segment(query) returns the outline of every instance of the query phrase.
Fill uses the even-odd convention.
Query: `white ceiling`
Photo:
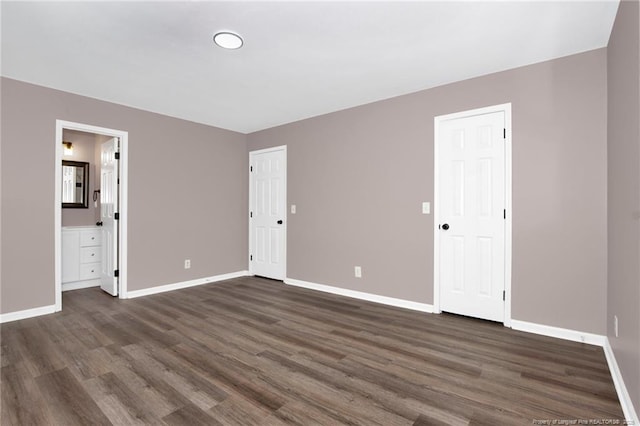
[[[2,76],[245,133],[469,78],[606,46],[618,6],[617,1],[485,2],[199,2],[2,2]],[[243,35],[246,44],[240,50],[226,51],[212,44],[213,33],[229,29]]]

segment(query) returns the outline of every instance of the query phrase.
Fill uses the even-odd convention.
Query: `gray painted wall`
[[[5,313],[54,304],[54,174],[55,123],[58,119],[129,131],[129,205],[128,266],[129,291],[247,269],[247,220],[248,176],[245,135],[240,134],[3,78],[1,121],[2,264],[1,271],[2,288],[0,312]],[[182,261],[191,258],[193,268],[184,271]]]
[[[424,303],[433,303],[433,217],[420,214],[422,201],[433,201],[433,124],[434,116],[497,104],[511,102],[513,115],[513,319],[602,334],[606,332],[606,281],[607,277],[606,196],[606,49],[598,50],[469,80],[301,121],[248,135],[248,150],[286,144],[288,148],[288,203],[297,205],[297,214],[288,216],[288,277],[308,281]],[[353,265],[363,266],[363,278],[354,278]]]
[[[636,411],[640,412],[640,129],[640,9],[638,1],[621,1],[607,51],[608,57],[608,252],[607,333]],[[614,314],[619,318],[619,338],[614,335]]]

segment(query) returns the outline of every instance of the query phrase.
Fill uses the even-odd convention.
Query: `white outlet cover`
[[[362,277],[362,270],[360,266],[356,266],[355,265],[354,270],[355,277],[360,278]]]
[[[293,204],[291,206],[291,214],[296,214],[296,206],[297,205]]]
[[[430,214],[430,202],[423,202],[422,205],[422,213],[425,214]]]

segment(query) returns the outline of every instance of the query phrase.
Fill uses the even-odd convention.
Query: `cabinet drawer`
[[[101,245],[101,241],[102,231],[100,230],[87,230],[80,233],[80,246],[97,246]]]
[[[82,247],[80,250],[80,264],[99,262],[101,261],[101,247]]]
[[[93,264],[84,264],[80,266],[80,280],[96,279],[100,277],[100,263],[95,263]]]

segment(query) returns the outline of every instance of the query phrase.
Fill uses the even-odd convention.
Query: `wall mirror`
[[[63,160],[62,163],[62,208],[88,208],[89,162],[83,162]]]

